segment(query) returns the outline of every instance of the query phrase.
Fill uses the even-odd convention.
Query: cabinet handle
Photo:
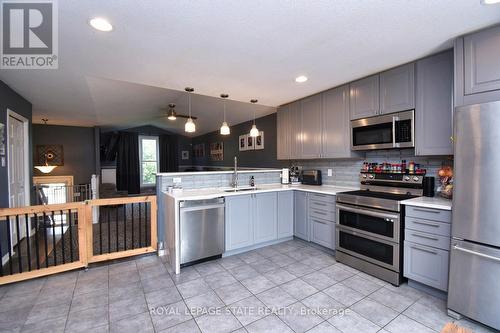
[[[317,214],[323,215],[327,215],[327,213],[314,210],[313,212]]]
[[[312,203],[315,205],[324,206],[328,206],[327,205],[326,203],[314,202]]]
[[[428,239],[436,241],[440,240],[437,238],[423,235],[412,233],[412,236]]]
[[[426,212],[431,213],[438,214],[441,212],[439,211],[433,210],[429,210],[421,208],[412,208],[416,211]]]
[[[439,227],[439,225],[437,224],[430,223],[418,221],[413,221],[413,223],[418,224],[429,226],[435,227]]]
[[[314,219],[311,221],[322,224],[327,225],[327,223],[325,222]]]
[[[411,248],[419,250],[430,253],[436,255],[437,255],[439,254],[435,251],[428,249],[419,247],[412,245]]]

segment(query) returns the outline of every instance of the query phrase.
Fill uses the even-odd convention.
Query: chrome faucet
[[[234,160],[234,170],[232,184],[233,188],[238,188],[238,181],[237,164],[237,158],[235,155]]]

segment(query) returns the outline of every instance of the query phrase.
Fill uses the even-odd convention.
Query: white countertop
[[[180,176],[197,175],[205,175],[226,174],[230,174],[234,173],[234,170],[227,170],[225,171],[200,171],[178,172],[169,172],[163,173],[161,172],[156,174],[156,176],[172,176],[176,177]],[[237,170],[238,174],[249,173],[263,173],[278,172],[282,172],[282,169],[239,169],[241,170]]]
[[[225,192],[224,190],[230,188],[218,188],[196,189],[185,189],[177,193],[172,193],[164,192],[165,194],[174,198],[178,201],[183,200],[201,200],[238,195],[261,193],[279,191],[297,190],[316,193],[332,195],[336,195],[337,193],[355,190],[360,188],[348,187],[344,187],[324,185],[319,186],[307,185],[293,185],[271,184],[269,185],[258,185],[256,190],[233,192]]]
[[[416,198],[409,199],[407,200],[401,201],[401,205],[402,204],[409,206],[414,206],[418,207],[431,208],[445,210],[452,210],[452,200],[447,199],[439,197],[418,197]]]

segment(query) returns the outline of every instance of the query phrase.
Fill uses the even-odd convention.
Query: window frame
[[[146,162],[156,162],[154,161],[147,161],[149,160],[144,161],[142,151],[143,153],[143,146],[142,141],[145,140],[154,140],[156,143],[156,154],[157,174],[159,171],[159,162],[160,158],[159,153],[159,137],[157,136],[145,135],[139,135],[139,149],[140,183],[140,187],[143,188],[148,187],[152,187],[156,186],[156,180],[152,183],[144,183],[143,180],[143,163]]]

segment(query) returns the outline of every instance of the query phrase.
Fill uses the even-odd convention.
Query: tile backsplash
[[[209,188],[230,187],[233,177],[233,173],[222,173],[215,171],[209,173],[191,174],[185,175],[181,174],[173,176],[169,175],[161,175],[157,176],[157,182],[160,191],[165,191],[168,186],[172,186],[174,178],[180,178],[182,188],[186,189]],[[251,176],[254,176],[255,182],[256,185],[281,183],[281,174],[279,170],[276,171],[264,172],[256,172],[254,173],[250,172],[238,173],[238,181],[240,186],[246,186],[250,185],[250,180]]]
[[[342,186],[359,186],[359,174],[364,161],[371,163],[377,162],[380,163],[384,162],[397,163],[404,159],[408,162],[413,161],[427,170],[427,176],[436,177],[436,185],[438,184],[437,179],[437,173],[442,165],[453,165],[452,156],[415,157],[413,148],[403,150],[384,150],[367,152],[365,159],[324,160],[294,161],[293,165],[299,166],[305,169],[317,169],[321,170],[323,184],[327,185]],[[328,177],[328,169],[332,169],[332,176]]]

